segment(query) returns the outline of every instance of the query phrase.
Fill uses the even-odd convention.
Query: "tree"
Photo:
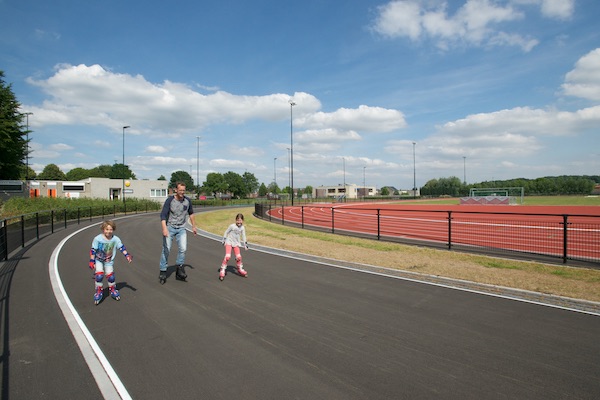
[[[388,196],[390,191],[388,187],[383,187],[380,192],[381,195],[384,196]]]
[[[267,186],[263,183],[262,182],[258,190],[258,195],[261,197],[263,197],[267,195],[268,191]]]
[[[57,165],[53,164],[48,164],[43,170],[38,177],[38,179],[43,180],[50,180],[65,181],[67,176],[63,173]]]
[[[281,191],[277,184],[274,182],[272,182],[268,185],[267,190],[268,188],[268,193],[275,194],[279,194]]]
[[[165,175],[162,175],[156,180],[165,180],[167,179],[163,176]]]
[[[224,180],[227,185],[227,190],[231,193],[233,197],[239,197],[237,198],[245,197],[247,193],[245,187],[243,178],[237,173],[229,171],[223,175]]]
[[[71,181],[77,181],[89,178],[90,176],[90,171],[86,169],[79,167],[72,169],[65,174],[66,176],[66,180]]]
[[[309,185],[308,185],[304,188],[303,193],[308,195],[311,196],[312,196],[313,191],[313,187]]]
[[[111,178],[112,168],[114,168],[110,165],[101,165],[96,167],[89,170],[89,177],[107,178]]]
[[[190,190],[194,187],[193,180],[191,176],[188,172],[181,170],[172,173],[171,178],[169,183],[169,187],[175,188],[178,181],[179,182],[183,182],[186,186],[186,190]]]
[[[25,137],[28,133],[22,122],[27,117],[19,111],[20,105],[13,92],[11,84],[6,84],[4,80],[4,72],[0,70],[0,154],[2,154],[0,161],[0,179],[19,179],[23,162],[27,155],[27,141]]]
[[[245,194],[246,198],[249,194],[255,193],[259,189],[259,184],[258,180],[254,175],[254,174],[247,172],[245,172],[242,176],[244,182],[245,190]]]
[[[206,179],[203,183],[204,190],[208,193],[215,195],[218,193],[223,193],[227,191],[227,185],[224,178],[222,174],[218,173],[208,173]]]
[[[109,174],[109,178],[114,179],[131,179],[135,180],[136,178],[134,173],[130,170],[129,166],[120,163],[118,164],[113,164],[111,167],[110,173]]]
[[[36,173],[32,168],[27,166],[28,165],[22,165],[20,173],[19,180],[34,179],[36,178]],[[27,167],[29,171],[27,174]]]

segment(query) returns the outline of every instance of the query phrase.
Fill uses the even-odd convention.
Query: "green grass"
[[[568,206],[600,206],[600,196],[596,197],[590,196],[533,196],[527,197],[527,195],[524,199],[524,205],[549,206],[559,206],[563,205]]]
[[[600,206],[600,196],[525,196],[523,205],[534,206]],[[412,200],[399,201],[398,204],[429,204],[444,205],[442,204],[455,205],[460,204],[460,199],[456,198],[449,199]]]

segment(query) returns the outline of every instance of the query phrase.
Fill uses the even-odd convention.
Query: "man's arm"
[[[189,216],[192,227],[192,230],[195,236],[197,234],[197,230],[195,220],[195,214],[190,214]]]

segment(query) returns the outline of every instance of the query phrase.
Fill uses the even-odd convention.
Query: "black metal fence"
[[[7,260],[11,253],[59,230],[66,229],[69,225],[78,224],[83,220],[93,221],[95,217],[100,221],[108,217],[114,217],[121,215],[144,213],[158,211],[163,204],[148,202],[139,207],[135,203],[123,211],[122,205],[90,207],[82,207],[66,209],[41,211],[7,218],[0,220],[0,261]]]
[[[255,213],[257,217],[282,224],[309,229],[372,239],[497,256],[516,259],[596,267],[600,267],[600,216],[567,214],[527,214],[515,212],[490,212],[435,210],[428,211],[405,208],[392,209],[388,208],[338,207],[330,205],[277,206],[255,203]]]

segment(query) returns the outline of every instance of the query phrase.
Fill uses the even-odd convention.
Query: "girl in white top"
[[[219,273],[219,279],[222,281],[225,277],[227,265],[231,257],[231,250],[233,249],[235,255],[237,272],[243,277],[247,277],[247,271],[244,270],[242,262],[240,247],[244,247],[247,251],[248,249],[245,228],[243,225],[244,217],[242,213],[237,213],[235,220],[236,222],[232,224],[226,229],[222,242],[225,247],[225,254]]]

